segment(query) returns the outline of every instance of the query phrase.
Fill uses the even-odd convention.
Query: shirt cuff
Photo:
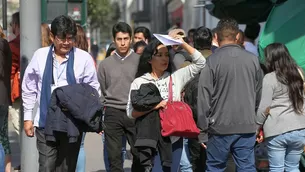
[[[263,125],[267,117],[262,111],[260,114],[259,112],[256,119],[256,123],[260,125]]]
[[[33,121],[32,117],[33,111],[24,111],[24,121]]]

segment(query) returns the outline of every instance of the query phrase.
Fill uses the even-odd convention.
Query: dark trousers
[[[136,138],[136,133],[135,120],[129,119],[127,116],[126,111],[113,108],[107,107],[105,111],[104,123],[105,125],[105,140],[107,147],[108,158],[111,172],[123,172],[123,164],[121,155],[122,147],[122,136],[125,135],[129,144],[131,148],[131,152],[133,156],[133,161],[131,169],[132,172],[139,172],[143,171],[140,164],[138,152],[134,147],[135,142]]]
[[[188,145],[190,154],[190,160],[192,167],[193,172],[201,172],[206,170],[206,157],[207,159],[206,153],[206,149],[202,147],[200,143],[199,144],[197,139],[189,139]],[[227,165],[225,172],[235,172],[235,164],[232,155],[230,154],[228,158]]]
[[[180,138],[180,139],[172,144],[172,161],[171,168],[169,169],[168,168],[166,169],[164,168],[165,166],[162,167],[161,159],[163,159],[159,156],[163,156],[158,153],[156,157],[155,155],[154,162],[154,166],[152,172],[162,172],[163,169],[165,171],[163,172],[167,172],[169,170],[172,172],[178,172],[180,167],[180,163],[183,147],[183,138]]]
[[[136,147],[139,153],[140,162],[143,167],[152,167],[154,164],[154,158],[156,155],[158,149],[158,154],[160,155],[161,163],[163,171],[164,172],[169,172],[171,171],[172,157],[172,146],[171,141],[169,137],[162,137],[160,132],[159,137],[160,137],[157,144],[157,150],[156,148],[146,147],[147,146]]]
[[[192,167],[193,172],[201,172],[206,170],[206,149],[202,147],[200,143],[199,144],[197,139],[189,139],[188,144],[190,155],[190,160]]]
[[[255,141],[256,137],[254,132],[253,134],[245,134],[223,135],[211,135],[207,144],[207,167],[206,172],[222,172],[226,170],[228,158],[231,152],[233,158],[236,165],[236,172],[256,172],[255,164],[254,149]]]
[[[66,133],[62,133],[60,132],[56,133],[56,142],[46,141],[44,133],[44,129],[38,128],[36,128],[35,132],[37,140],[37,147],[39,154],[39,172],[75,172],[77,161],[79,151],[82,137],[80,136],[77,142],[73,143],[69,143],[69,139]]]

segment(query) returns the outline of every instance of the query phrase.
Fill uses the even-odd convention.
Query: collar
[[[240,45],[236,44],[226,44],[222,46],[217,49],[222,49],[228,47],[237,47],[242,48]]]
[[[169,75],[170,77],[170,73],[166,71],[164,73],[160,78],[156,79],[150,74],[152,73],[149,73],[149,72],[143,75],[142,77],[149,81],[156,81],[164,79],[168,77]]]
[[[246,45],[250,45],[255,46],[255,44],[251,42],[247,41],[244,41],[245,46]]]
[[[124,57],[120,56],[119,53],[118,54],[116,50],[115,49],[115,54],[122,60],[126,59],[127,57],[131,55],[134,51],[131,49],[130,49],[128,54]]]

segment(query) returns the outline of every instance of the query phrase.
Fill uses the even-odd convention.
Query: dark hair
[[[139,41],[135,43],[133,47],[134,51],[135,53],[139,47],[145,47],[148,45],[143,41]]]
[[[210,30],[210,29],[207,28],[203,26],[198,28],[197,28],[195,32],[194,33],[193,37],[194,47],[195,48],[199,50],[202,50],[206,48],[210,49],[212,44],[212,34]]]
[[[238,24],[237,21],[231,18],[224,18],[226,19],[221,19],[218,23],[216,28],[217,38],[219,42],[224,41],[222,40],[226,40],[235,41],[236,39],[236,35],[238,34],[239,30]]]
[[[278,43],[272,43],[265,48],[264,52],[266,60],[266,67],[269,73],[270,72],[275,72],[278,81],[288,87],[289,97],[295,112],[299,114],[303,113],[304,93],[304,83],[302,78],[298,70],[299,67],[297,65],[293,59],[290,55],[288,50],[284,44]]]
[[[188,31],[188,36],[191,36],[192,33],[193,35],[196,31],[196,29],[194,28],[190,29]]]
[[[268,71],[266,67],[263,63],[260,63],[260,66],[262,70],[264,75],[265,75],[269,72]]]
[[[55,38],[55,36],[57,36],[61,38],[65,38],[67,34],[71,34],[73,38],[74,37],[76,36],[77,32],[76,22],[70,17],[68,16],[62,15],[57,17],[52,21],[51,26],[51,32]]]
[[[85,31],[82,27],[81,25],[77,24],[77,33],[75,39],[74,46],[83,50],[87,52],[88,52],[88,44],[86,35]]]
[[[12,16],[12,24],[14,24],[18,26],[19,28],[20,24],[20,16],[19,12],[15,12]]]
[[[150,63],[149,63],[151,60],[153,55],[157,53],[157,47],[162,44],[158,39],[154,38],[151,41],[145,48],[142,55],[140,56],[140,60],[138,66],[137,72],[135,78],[139,77],[145,74],[145,73],[149,73],[152,72],[152,67]],[[170,59],[168,66],[169,67],[165,70],[171,73],[172,71],[172,64]]]
[[[149,43],[151,40],[151,34],[149,29],[143,26],[139,26],[141,27],[137,27],[134,31],[134,35],[137,33],[143,33],[145,39],[147,39]]]
[[[112,44],[111,42],[106,52],[106,54],[105,58],[109,57],[111,55],[111,51],[112,53],[115,49],[116,51],[116,47],[113,41]]]
[[[260,24],[258,23],[250,23],[252,24],[247,24],[244,32],[246,37],[252,40],[254,40],[259,36],[260,30]]]
[[[131,28],[127,23],[123,22],[118,22],[120,23],[115,24],[112,29],[112,34],[114,39],[116,38],[116,34],[120,32],[124,33],[128,33],[130,37],[132,36],[132,32]]]
[[[215,28],[211,30],[212,36],[212,38],[214,38],[217,30],[217,28]]]

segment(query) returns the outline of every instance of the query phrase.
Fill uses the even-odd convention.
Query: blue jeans
[[[84,131],[82,138],[81,144],[78,157],[76,169],[76,172],[85,172],[86,168],[86,156],[84,146],[85,137],[86,133]]]
[[[302,151],[303,153],[303,148],[305,144],[305,129],[301,129],[303,130],[297,130],[285,133],[282,134],[277,136],[271,137],[266,139],[268,151],[269,167],[270,172],[288,171],[291,172],[299,172],[299,163],[301,156]]]
[[[179,140],[172,144],[172,159],[171,172],[178,172],[180,166],[180,162],[183,148],[183,138],[180,138]],[[154,166],[152,170],[152,172],[160,172],[164,171],[162,169],[161,161],[159,153],[155,156],[154,161]]]
[[[251,134],[244,134],[222,135],[211,135],[207,144],[207,167],[206,172],[224,172],[226,168],[229,154],[231,152],[236,165],[236,172],[256,172],[255,163],[254,151],[254,147],[256,139],[255,133]]]
[[[0,172],[5,172],[5,154],[4,149],[1,143],[0,146]]]
[[[180,164],[180,171],[183,172],[193,172],[191,163],[190,162],[190,157],[188,145],[188,139],[184,138],[183,141],[183,148]]]
[[[106,150],[106,146],[105,137],[103,133],[102,137],[102,141],[104,145],[103,150],[104,161],[106,172],[110,172],[109,160],[108,159],[108,154]],[[126,158],[126,138],[127,137],[123,136],[122,141],[122,146],[123,144],[122,151],[122,159],[124,165],[124,161]]]

